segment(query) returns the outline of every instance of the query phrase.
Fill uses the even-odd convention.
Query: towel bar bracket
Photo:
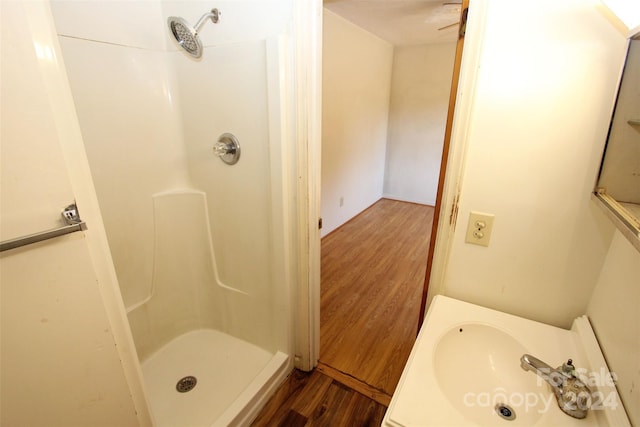
[[[85,222],[80,219],[79,213],[75,203],[66,207],[61,214],[66,225],[61,227],[40,232],[12,239],[0,242],[0,252],[9,250],[35,243],[72,233],[74,232],[87,230],[87,226]]]

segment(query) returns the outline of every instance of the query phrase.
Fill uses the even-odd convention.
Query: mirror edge
[[[614,199],[609,196],[598,188],[598,183],[601,171],[600,169],[593,192],[591,194],[591,198],[612,222],[615,226],[636,249],[640,252],[640,224],[636,218],[630,217],[626,210]],[[628,43],[632,40],[640,40],[640,25],[629,30]],[[603,161],[606,153],[606,140],[602,156]],[[612,120],[617,100],[617,95],[612,112]],[[622,79],[622,74],[624,70],[624,65],[620,75],[620,80]],[[618,83],[618,90],[620,85],[620,81]]]
[[[633,218],[629,218],[625,210],[620,207],[616,201],[605,193],[601,193],[596,190],[592,194],[591,198],[595,203],[605,214],[632,245],[640,252],[640,228],[634,225],[635,222]]]

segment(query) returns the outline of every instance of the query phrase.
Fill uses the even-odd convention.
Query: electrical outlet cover
[[[472,211],[469,216],[469,220],[467,229],[465,242],[482,246],[489,246],[493,225],[495,215]]]

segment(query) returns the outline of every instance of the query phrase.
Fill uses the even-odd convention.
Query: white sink
[[[586,316],[575,319],[571,330],[565,330],[438,295],[433,301],[385,417],[383,425],[408,427],[427,426],[630,426],[615,387],[605,376],[609,372]],[[525,372],[520,365],[520,358],[526,352],[556,367],[571,358],[594,394],[597,408],[590,410],[586,418],[581,420],[573,418],[561,411],[549,386],[532,372]]]
[[[516,415],[514,420],[508,425],[533,425],[541,416],[545,405],[549,405],[550,399],[555,405],[555,396],[546,392],[546,383],[541,384],[532,373],[525,372],[520,366],[520,356],[529,352],[516,338],[501,330],[487,324],[466,323],[451,329],[442,336],[436,344],[433,356],[434,373],[440,389],[451,405],[459,410],[464,417],[480,425],[491,425],[498,421],[495,409],[496,405],[507,404],[510,411]],[[516,396],[520,393],[524,396],[548,395],[548,399],[532,398],[519,400]]]

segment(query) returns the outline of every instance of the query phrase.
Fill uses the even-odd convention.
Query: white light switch
[[[493,226],[494,216],[493,214],[489,214],[471,211],[473,212],[470,213],[465,242],[488,247]]]

